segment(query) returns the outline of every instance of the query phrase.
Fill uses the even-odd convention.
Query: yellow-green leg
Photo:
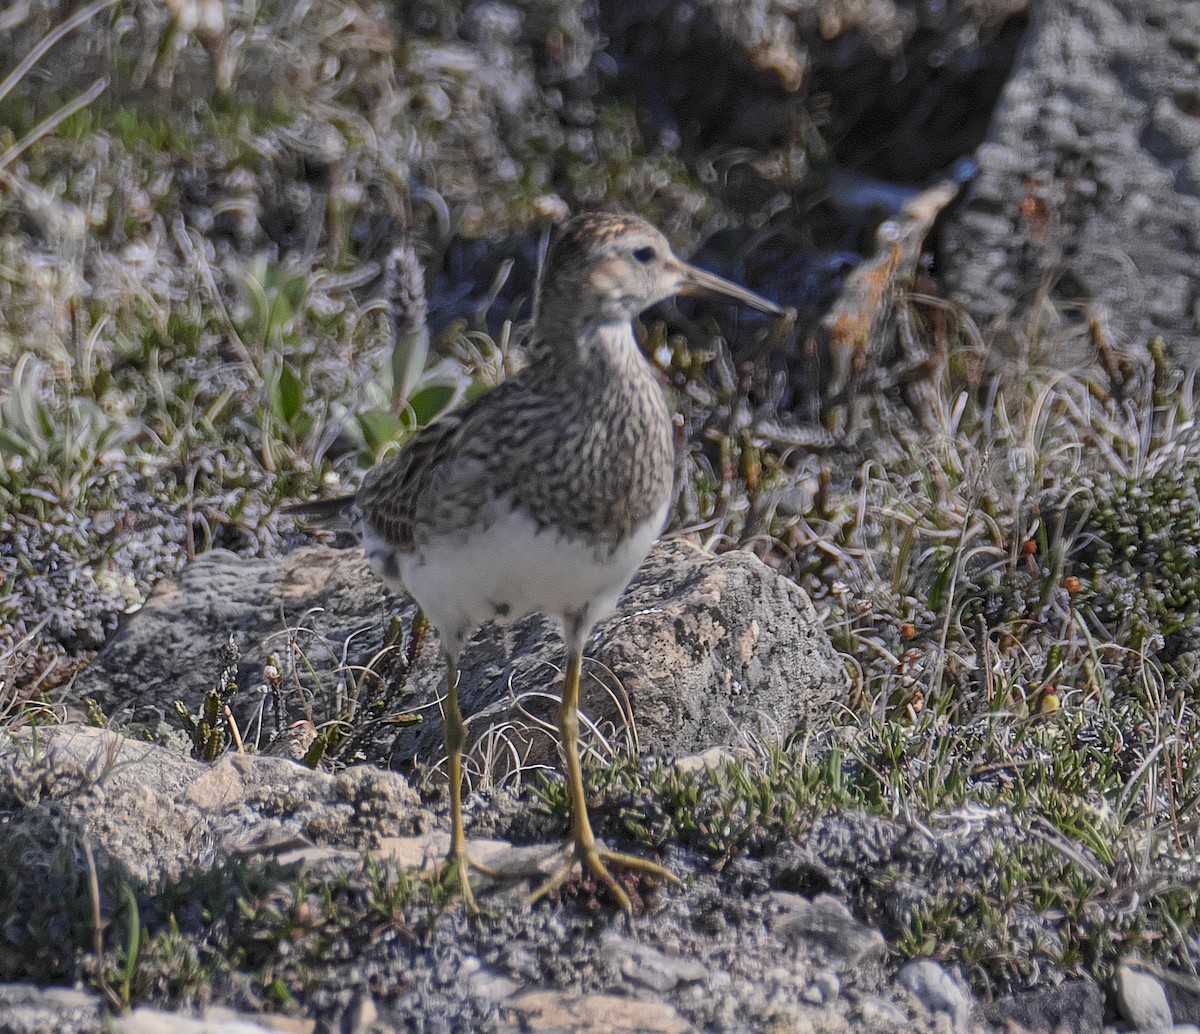
[[[448,671],[447,678],[447,695],[445,707],[445,744],[448,756],[451,805],[451,841],[443,872],[448,875],[453,870],[465,907],[472,912],[478,911],[470,885],[468,871],[472,869],[489,876],[495,876],[494,870],[473,860],[466,849],[462,807],[462,759],[466,741],[466,728],[458,701],[458,681],[457,656],[447,654]]]
[[[571,802],[573,821],[573,843],[568,846],[568,856],[562,866],[532,894],[531,900],[535,901],[561,886],[577,863],[603,883],[625,912],[633,912],[629,897],[609,872],[606,863],[616,864],[658,876],[678,885],[680,881],[666,867],[639,857],[609,850],[595,839],[589,820],[578,747],[578,709],[583,645],[586,629],[574,634],[568,631],[566,667],[562,697],[557,717],[563,751],[565,774]]]

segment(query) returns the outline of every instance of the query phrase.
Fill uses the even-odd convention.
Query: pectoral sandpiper
[[[525,368],[495,388],[422,429],[397,456],[369,471],[357,495],[293,508],[300,513],[347,519],[362,542],[373,570],[392,590],[411,593],[439,633],[449,669],[444,707],[451,799],[451,842],[446,864],[455,868],[464,904],[474,907],[467,870],[489,871],[468,855],[463,826],[461,790],[466,727],[458,703],[457,668],[460,654],[473,630],[488,620],[508,622],[539,611],[560,621],[566,643],[565,675],[557,721],[573,816],[573,836],[564,864],[532,895],[536,899],[560,886],[577,863],[593,874],[627,912],[631,907],[627,894],[607,870],[612,863],[676,881],[668,869],[652,861],[610,850],[596,840],[589,821],[577,744],[581,663],[586,640],[596,621],[610,613],[664,525],[671,497],[674,451],[671,416],[655,373],[637,345],[630,322],[650,305],[677,294],[699,294],[733,299],[775,315],[782,310],[757,294],[678,259],[661,233],[637,216],[594,213],[572,219],[552,249]]]

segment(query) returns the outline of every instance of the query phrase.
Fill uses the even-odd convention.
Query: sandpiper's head
[[[687,263],[674,254],[665,237],[645,220],[628,214],[590,213],[573,218],[563,229],[550,254],[544,291],[545,303],[557,313],[568,312],[580,323],[628,322],[655,303],[680,293],[732,299],[777,316],[783,311],[777,305],[740,286]]]

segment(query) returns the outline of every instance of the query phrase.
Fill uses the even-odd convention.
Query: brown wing
[[[368,473],[358,496],[358,506],[373,531],[399,552],[411,552],[419,543],[419,535],[458,533],[472,527],[487,526],[489,503],[504,493],[520,495],[519,474],[529,464],[529,436],[554,414],[555,399],[532,387],[528,367],[417,433],[399,454]]]
[[[452,450],[452,443],[462,425],[469,406],[446,414],[414,435],[397,455],[373,468],[367,474],[357,496],[357,502],[364,518],[374,531],[399,552],[410,552],[414,545],[414,519],[420,500],[438,465]]]

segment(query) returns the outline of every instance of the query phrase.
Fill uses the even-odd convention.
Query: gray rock
[[[847,970],[857,971],[867,966],[880,964],[887,953],[882,933],[858,921],[843,903],[830,895],[822,894],[811,900],[789,892],[774,892],[769,896],[777,911],[770,923],[772,931],[783,940],[791,942],[800,941],[819,948],[830,958]]]
[[[373,640],[363,633],[395,613],[409,626],[416,607],[410,603],[398,608],[367,570],[361,553],[309,547],[280,558],[244,558],[222,549],[202,553],[174,579],[163,579],[139,611],[123,620],[120,629],[71,687],[76,698],[94,697],[111,718],[154,728],[180,699],[196,712],[206,692],[218,682],[223,646],[231,635],[241,650],[237,681],[243,692],[265,681],[264,669],[271,654],[281,657],[287,679],[294,674],[287,663],[299,655],[330,685],[348,674],[341,664],[344,648],[346,664],[366,664],[383,643],[377,629]],[[252,716],[262,701],[258,699],[242,704],[238,717],[249,736]],[[431,671],[422,685],[436,681],[438,674]]]
[[[0,1034],[105,1034],[313,1034],[317,1025],[311,1020],[274,1016],[249,1016],[224,1007],[213,1007],[198,1017],[140,1006],[124,1016],[111,1016],[101,995],[68,988],[38,986],[30,984],[0,984]]]
[[[660,993],[669,991],[682,983],[701,982],[707,975],[707,968],[694,959],[670,956],[650,945],[611,932],[604,935],[601,941],[602,948],[616,957],[622,974],[630,983]]]
[[[543,1034],[691,1034],[695,1028],[681,1017],[670,1004],[601,994],[584,995],[538,990],[527,992],[507,1002],[502,1012],[506,1024],[499,1029],[506,1034],[519,1032],[539,1032]]]
[[[799,726],[825,724],[831,702],[841,699],[846,687],[841,665],[806,594],[796,584],[774,572],[750,553],[732,550],[715,558],[679,539],[657,545],[623,599],[619,613],[602,627],[592,656],[611,671],[634,704],[640,745],[651,753],[676,755],[703,752],[714,746],[738,746],[759,732],[775,741]]]
[[[694,774],[709,770],[715,770],[734,761],[736,756],[728,750],[720,747],[714,747],[699,754],[691,754],[675,759],[674,766],[678,772],[686,774]]]
[[[864,995],[859,999],[857,1011],[861,1029],[873,1031],[905,1031],[913,1029],[907,1014],[892,1002],[872,995]]]
[[[274,1014],[246,1014],[225,1006],[212,1006],[203,1010],[202,1019],[212,1022],[230,1021],[255,1023],[277,1034],[311,1034],[317,1026],[314,1020]],[[381,1030],[375,1034],[387,1034]]]
[[[369,1034],[376,1029],[375,1025],[379,1015],[378,1009],[372,997],[368,994],[360,994],[343,1017],[342,1022],[342,1030],[349,1034]]]
[[[832,970],[820,970],[814,975],[811,983],[804,993],[803,998],[812,1004],[823,1005],[834,1001],[839,995],[841,988],[841,982],[837,973]]]
[[[966,1030],[971,1010],[971,1000],[951,974],[933,960],[922,959],[908,962],[898,973],[897,982],[907,990],[931,1013],[940,1013],[949,1017],[955,1031]]]
[[[60,987],[42,987],[29,983],[0,983],[0,1034],[59,1034],[63,1031],[71,1031],[80,1034],[99,1034],[103,1031],[104,1001],[99,995],[90,992]]]
[[[520,983],[491,968],[479,966],[469,975],[469,984],[470,992],[475,998],[491,1004],[498,1003],[516,994],[523,987]]]
[[[1193,974],[1156,968],[1154,972],[1162,982],[1166,991],[1171,1009],[1172,1015],[1177,1023],[1200,1025],[1200,978]]]
[[[1114,980],[1118,1010],[1135,1030],[1146,1031],[1166,1030],[1173,1026],[1173,1017],[1163,985],[1155,975],[1126,961],[1118,967]]]
[[[1032,1031],[1061,1031],[1067,1034],[1098,1034],[1103,1028],[1104,1005],[1102,992],[1098,984],[1089,979],[1073,979],[1055,985],[1004,996],[982,1006],[981,1013],[990,1022],[1000,1026],[1010,1021]]]
[[[269,1029],[253,1022],[230,1019],[209,1020],[165,1012],[160,1010],[142,1007],[112,1022],[117,1034],[267,1034]]]
[[[40,829],[45,805],[53,805],[56,840],[85,835],[95,848],[98,868],[113,868],[140,885],[153,886],[230,857],[253,854],[327,871],[358,862],[357,849],[388,833],[413,829],[427,820],[415,793],[402,777],[363,766],[334,775],[311,770],[286,759],[229,753],[210,766],[164,748],[84,725],[39,728],[36,745],[28,728],[9,733],[22,748],[0,754],[0,800],[22,804],[6,828],[6,837]],[[316,845],[328,850],[306,851]]]
[[[1195,271],[1200,260],[1200,190],[1195,171],[1197,121],[1192,106],[1200,40],[1200,7],[1171,0],[1058,0],[1029,6],[1034,18],[1024,56],[1005,90],[989,142],[977,151],[980,172],[967,203],[947,222],[942,270],[955,296],[977,320],[1002,317],[1020,321],[1048,277],[1053,301],[1079,303],[1080,316],[1097,311],[1118,346],[1138,346],[1157,333],[1189,367],[1200,364],[1200,312],[1195,289]]]
[[[759,734],[778,741],[798,726],[822,723],[846,687],[841,668],[807,595],[748,553],[731,552],[715,558],[680,540],[657,544],[622,601],[619,613],[599,627],[585,667],[582,707],[596,725],[623,730],[635,725],[639,746],[648,753],[678,756],[741,743]],[[231,633],[241,647],[240,685],[261,684],[268,657],[276,653],[286,669],[285,686],[295,678],[309,684],[319,701],[355,666],[367,665],[383,646],[385,622],[395,613],[410,627],[415,608],[410,600],[392,601],[366,567],[361,551],[307,547],[278,560],[249,560],[216,550],[201,556],[174,582],[164,583],[77,680],[75,693],[95,697],[109,714],[129,714],[136,724],[155,725],[179,698],[195,711],[219,673],[218,648]],[[549,720],[555,707],[562,641],[542,618],[531,618],[503,628],[485,627],[472,641],[462,659],[460,694],[473,739],[486,751],[488,727],[504,729],[526,764],[553,761],[556,741],[534,725],[525,712]],[[386,725],[376,761],[436,760],[443,752],[441,722],[435,718],[406,728]],[[435,711],[445,671],[431,634],[406,684],[412,711]],[[249,729],[263,697],[251,694],[239,718]],[[511,755],[500,749],[492,754],[503,762]],[[313,687],[312,665],[321,684]]]

